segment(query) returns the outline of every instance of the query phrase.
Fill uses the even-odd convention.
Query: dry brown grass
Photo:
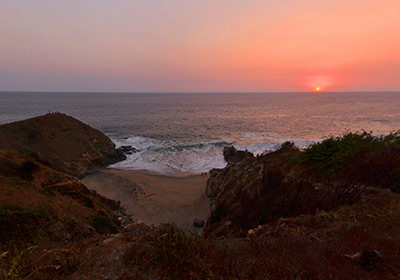
[[[130,248],[125,254],[126,265],[136,268],[136,274],[125,274],[125,279],[150,279],[159,275],[163,279],[400,279],[400,273],[400,208],[400,196],[384,191],[365,196],[358,204],[343,206],[334,211],[321,211],[313,214],[284,219],[257,229],[245,238],[211,239],[201,239],[189,237],[178,229],[170,225],[163,226],[147,233],[145,238],[135,237]],[[382,257],[378,260],[371,260],[370,265],[345,257],[366,250],[377,250]]]
[[[121,279],[342,279],[400,279],[400,271],[400,196],[389,191],[370,188],[355,204],[343,205],[333,211],[319,211],[314,214],[302,215],[290,218],[283,218],[250,231],[246,238],[225,238],[212,239],[196,238],[184,232],[173,225],[164,225],[154,229],[143,225],[130,228],[123,233],[126,249],[122,258],[124,270],[120,272]],[[15,258],[19,264],[15,267],[19,276],[34,279],[67,279],[80,273],[79,262],[86,256],[84,252],[90,246],[102,246],[98,239],[79,243],[71,243],[67,246],[48,248],[40,246],[31,250],[12,252],[0,261],[0,268],[9,272]],[[371,260],[370,264],[345,257],[365,250],[379,252],[381,258]],[[107,250],[99,259],[107,259]],[[92,267],[86,267],[84,271],[89,272]]]
[[[117,217],[112,213],[112,207],[108,200],[87,190],[78,180],[67,174],[56,171],[29,158],[21,156],[15,153],[0,151],[0,279],[28,277],[30,279],[52,279],[55,274],[58,278],[65,274],[72,273],[77,267],[76,263],[86,245],[84,244],[101,233],[119,232]]]

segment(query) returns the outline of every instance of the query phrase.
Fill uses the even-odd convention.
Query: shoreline
[[[202,174],[207,174],[207,177],[209,172],[189,172],[177,170],[175,172],[167,173],[162,173],[157,171],[145,169],[126,169],[111,167],[105,167],[100,169],[93,172],[94,173],[104,170],[108,170],[123,171],[137,173],[135,172],[141,173],[147,175],[156,176],[160,176],[160,177],[164,176],[166,177],[181,178],[193,176],[205,176]]]
[[[210,211],[210,202],[205,193],[208,176],[201,174],[181,172],[172,174],[162,174],[146,170],[126,170],[111,168],[102,168],[82,178],[81,181],[90,189],[113,200],[120,201],[127,214],[131,216],[134,222],[142,222],[148,225],[159,225],[165,223],[174,223],[181,228],[192,232],[197,235],[201,233],[201,228],[197,228],[193,226],[193,219],[205,220],[208,216]]]

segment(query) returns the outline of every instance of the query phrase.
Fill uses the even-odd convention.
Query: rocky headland
[[[115,149],[115,145],[109,138],[99,131],[87,125],[72,117],[59,113],[52,113],[37,117],[0,126],[0,150],[11,151],[16,151],[22,154],[31,156],[37,160],[47,164],[54,169],[65,172],[76,177],[81,178],[86,175],[91,171],[99,167],[103,167],[121,160],[125,158],[122,152]]]
[[[112,142],[100,132],[70,117],[60,114],[49,114],[32,119],[0,126],[0,279],[17,279],[400,279],[400,134],[394,133],[380,138],[364,132],[329,138],[302,151],[289,142],[276,151],[257,156],[231,147],[223,149],[227,164],[226,168],[211,170],[203,191],[212,205],[200,237],[174,224],[164,224],[153,218],[160,225],[152,226],[143,222],[122,223],[120,203],[88,189],[80,179],[95,170],[123,158]],[[131,188],[133,183],[144,182],[136,189],[142,208],[150,206],[158,211],[171,211],[164,207],[162,187],[158,189],[158,199],[143,191],[144,186],[155,179],[149,175],[125,174],[110,170],[103,170],[82,179],[102,191],[111,185],[120,190]],[[156,184],[179,183],[200,182],[200,175],[187,181],[158,176]],[[125,193],[110,192],[107,196],[124,197]],[[197,228],[203,226],[202,220],[195,220]],[[131,211],[142,211],[133,203]],[[164,200],[170,200],[171,193],[165,193]],[[188,193],[194,203],[196,196]],[[176,188],[176,197],[181,192]]]

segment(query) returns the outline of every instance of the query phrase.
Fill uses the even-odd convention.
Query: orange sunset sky
[[[0,90],[119,91],[311,91],[318,87],[323,91],[400,91],[400,0],[282,0],[259,1],[219,0],[153,0],[139,1],[117,0],[73,0],[65,1],[43,0],[1,0],[0,5]]]

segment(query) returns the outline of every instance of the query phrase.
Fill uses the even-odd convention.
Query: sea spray
[[[303,148],[321,139],[309,140],[284,137],[262,139],[258,138],[247,139],[247,143],[253,143],[246,145],[242,137],[238,143],[228,141],[212,140],[208,142],[192,143],[189,142],[181,143],[171,140],[160,140],[149,137],[139,136],[131,136],[120,139],[116,138],[112,139],[117,147],[126,146],[132,146],[136,151],[126,155],[127,159],[110,166],[112,168],[131,170],[148,170],[164,174],[168,174],[178,172],[187,172],[196,173],[207,172],[214,168],[222,168],[227,166],[222,153],[224,147],[231,145],[240,150],[246,150],[256,155],[275,150],[279,148],[281,144],[287,141],[294,142],[297,147]],[[255,139],[259,141],[262,140],[269,142],[254,143]],[[251,134],[247,134],[247,138]]]

